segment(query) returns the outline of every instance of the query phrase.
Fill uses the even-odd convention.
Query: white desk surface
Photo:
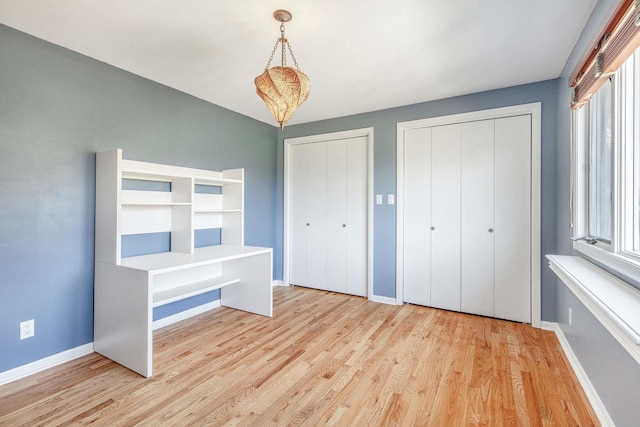
[[[194,254],[190,254],[175,252],[169,252],[131,257],[122,259],[121,266],[149,272],[153,274],[165,273],[172,271],[236,259],[271,252],[272,248],[248,246],[224,245],[215,245],[195,249]]]

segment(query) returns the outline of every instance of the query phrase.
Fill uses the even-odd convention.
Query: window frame
[[[640,47],[632,56],[632,67],[626,61],[617,72],[620,74],[619,85],[616,89],[620,95],[618,106],[618,112],[619,116],[617,126],[623,131],[619,136],[619,155],[618,164],[620,171],[618,177],[620,190],[618,191],[619,203],[619,214],[618,219],[620,226],[618,234],[618,243],[616,252],[640,262],[640,248],[637,244],[640,240],[640,220],[637,216],[640,212],[640,150],[640,90]],[[630,92],[633,94],[631,99],[627,99]],[[628,75],[630,71],[635,74]]]
[[[589,102],[586,112],[586,141],[587,181],[586,185],[587,189],[587,211],[586,220],[587,228],[586,232],[588,239],[595,240],[594,244],[606,250],[612,250],[615,239],[615,231],[616,219],[615,196],[616,188],[615,184],[616,178],[616,168],[617,160],[615,150],[616,132],[618,127],[616,120],[616,100],[615,96],[617,88],[617,80],[613,74],[609,79],[611,84],[610,88],[611,92],[611,103],[609,112],[612,122],[612,132],[611,151],[610,155],[611,161],[611,197],[610,228],[611,240],[604,239],[602,236],[598,236],[591,234],[592,225],[590,212],[591,204],[591,143],[593,138],[591,115],[591,102]],[[599,90],[603,90],[606,84],[605,82]],[[597,96],[598,92],[595,93],[593,99]]]
[[[633,238],[638,239],[633,230],[634,215],[638,212],[638,208],[634,203],[634,197],[639,197],[634,194],[634,184],[640,183],[640,176],[633,176],[635,183],[626,175],[629,168],[640,170],[636,157],[640,156],[640,144],[636,144],[634,152],[634,138],[640,138],[640,120],[634,117],[640,110],[640,83],[634,83],[632,101],[634,109],[631,113],[626,109],[629,105],[628,90],[629,79],[625,77],[628,69],[625,64],[612,75],[613,102],[612,163],[612,215],[611,242],[590,238],[589,233],[589,158],[590,119],[589,103],[580,108],[572,110],[572,164],[571,237],[574,250],[634,281],[640,283],[640,250],[633,251]],[[640,48],[632,56],[636,73],[640,73]],[[626,125],[629,118],[634,120],[631,131]],[[635,226],[640,227],[640,219]]]

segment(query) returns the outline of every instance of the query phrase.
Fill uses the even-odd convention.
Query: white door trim
[[[367,143],[367,231],[367,295],[368,299],[374,298],[373,291],[373,152],[374,146],[373,142],[374,128],[370,127],[369,128],[355,129],[351,130],[284,139],[284,213],[283,236],[283,277],[284,285],[288,286],[290,284],[289,277],[289,272],[290,202],[290,171],[291,167],[290,160],[290,150],[293,145],[305,144],[357,137],[367,137]]]
[[[403,239],[404,227],[403,192],[404,184],[403,180],[404,172],[404,132],[413,129],[482,120],[501,118],[520,115],[530,114],[532,119],[531,150],[531,293],[531,319],[533,327],[541,327],[541,267],[540,240],[541,214],[540,210],[541,202],[541,103],[533,103],[478,111],[397,123],[397,202],[396,221],[396,304],[404,304],[404,243]]]

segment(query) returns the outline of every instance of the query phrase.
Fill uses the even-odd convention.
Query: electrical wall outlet
[[[570,306],[568,309],[568,321],[569,325],[572,325],[572,310]]]
[[[25,321],[20,323],[20,338],[21,340],[32,337],[35,335],[35,323],[34,319],[30,319],[32,320]]]

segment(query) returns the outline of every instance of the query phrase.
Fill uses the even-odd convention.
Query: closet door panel
[[[530,228],[531,218],[531,115],[526,115],[499,119],[495,120],[495,149],[496,153],[495,182],[495,301],[495,317],[524,322],[531,322],[530,306],[531,300]]]
[[[368,189],[367,167],[368,161],[368,141],[366,137],[357,137],[349,140],[347,147],[347,163],[346,171],[347,175],[346,196],[346,228],[347,242],[346,246],[347,284],[346,292],[354,295],[367,296],[367,211]]]
[[[326,290],[347,293],[347,230],[344,226],[347,221],[347,170],[349,166],[347,160],[347,142],[342,140],[326,142],[326,236],[328,247],[326,258],[327,271],[326,280]]]
[[[404,154],[404,197],[404,234],[403,238],[404,246],[404,301],[411,303],[427,306],[431,305],[431,265],[431,194],[431,127],[405,131]]]
[[[327,185],[326,166],[327,144],[322,143],[307,144],[307,196],[308,222],[307,279],[307,286],[319,289],[326,289],[326,259],[327,243],[326,228],[327,224],[326,217],[327,210],[326,189]]]
[[[493,239],[494,203],[494,120],[486,120],[462,124],[462,231],[461,310],[464,312],[488,316],[494,316],[494,243]]]
[[[290,192],[290,239],[289,262],[289,284],[304,285],[307,283],[307,265],[308,237],[307,190],[307,149],[305,145],[295,145],[290,148],[290,177],[291,181]]]
[[[461,228],[461,124],[432,127],[432,189],[431,206],[432,210],[431,253],[431,303],[432,307],[460,311],[460,286]]]

